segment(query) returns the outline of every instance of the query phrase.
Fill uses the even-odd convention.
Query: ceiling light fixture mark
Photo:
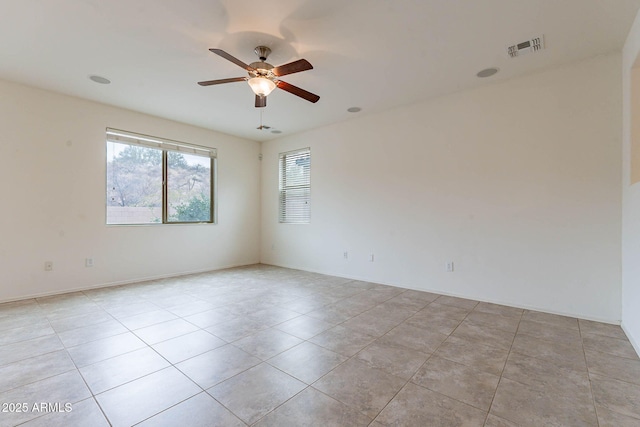
[[[492,68],[487,68],[480,71],[475,75],[480,78],[486,78],[494,75],[498,73],[499,69],[495,67],[490,67]]]
[[[361,111],[362,109],[359,107],[351,107],[346,110],[351,113],[356,113]]]
[[[110,84],[111,82],[110,80],[104,77],[97,75],[91,75],[90,74],[89,79],[96,83],[101,84]]]

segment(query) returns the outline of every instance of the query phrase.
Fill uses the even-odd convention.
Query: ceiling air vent
[[[510,58],[515,58],[525,54],[538,52],[544,48],[544,40],[542,35],[535,37],[528,40],[512,45],[507,48],[507,52]]]

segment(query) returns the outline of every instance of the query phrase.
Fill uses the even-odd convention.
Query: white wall
[[[640,54],[640,15],[638,15],[628,37],[623,50],[623,175],[622,179],[623,199],[622,259],[623,263],[622,290],[622,327],[640,355],[640,183],[630,184],[632,110],[631,109],[631,99],[632,89],[631,82],[632,68],[639,68],[640,64],[637,60]],[[640,111],[632,111],[637,121]],[[633,90],[640,90],[637,84]]]
[[[362,117],[262,144],[262,224],[261,261],[266,263],[362,279],[618,323],[621,315],[621,103],[620,54],[612,54],[539,74],[465,92],[379,114]],[[312,153],[312,223],[308,225],[277,224],[277,158],[279,152],[309,146]],[[446,261],[455,261],[455,273],[445,273]],[[375,253],[375,262],[368,262],[368,254]],[[349,251],[349,260],[343,260],[343,251]]]
[[[259,261],[260,167],[258,158],[260,144],[215,132],[54,93],[0,81],[0,301],[154,277],[254,263]],[[218,148],[218,225],[105,226],[105,127],[111,127]],[[43,267],[45,261],[54,261],[54,270],[46,273]],[[84,266],[85,257],[93,257],[95,266],[89,269]]]

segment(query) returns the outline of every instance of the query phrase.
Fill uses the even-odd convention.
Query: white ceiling
[[[246,82],[206,87],[197,86],[196,81],[245,76],[242,69],[207,50],[215,46],[248,63],[257,60],[252,48],[259,45],[269,46],[273,52],[267,61],[277,66],[303,57],[313,64],[313,70],[286,76],[282,79],[322,97],[316,105],[277,89],[269,96],[262,122],[286,135],[354,117],[345,110],[353,106],[362,107],[362,115],[522,75],[604,53],[620,50],[640,5],[638,0],[216,0],[0,0],[0,78],[159,116],[255,140],[267,140],[279,136],[256,128],[260,123],[260,110],[254,107],[254,96]],[[541,52],[509,60],[505,47],[543,33],[547,49]],[[474,75],[486,67],[499,67],[500,73],[484,80]],[[109,78],[113,84],[101,86],[87,79],[92,73]]]

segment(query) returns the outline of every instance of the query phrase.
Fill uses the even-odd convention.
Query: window
[[[169,140],[112,129],[107,129],[106,224],[198,223],[214,223],[214,201],[216,150],[212,148],[202,147]]]
[[[310,222],[310,148],[303,149],[279,154],[279,223],[293,223],[304,224]]]

